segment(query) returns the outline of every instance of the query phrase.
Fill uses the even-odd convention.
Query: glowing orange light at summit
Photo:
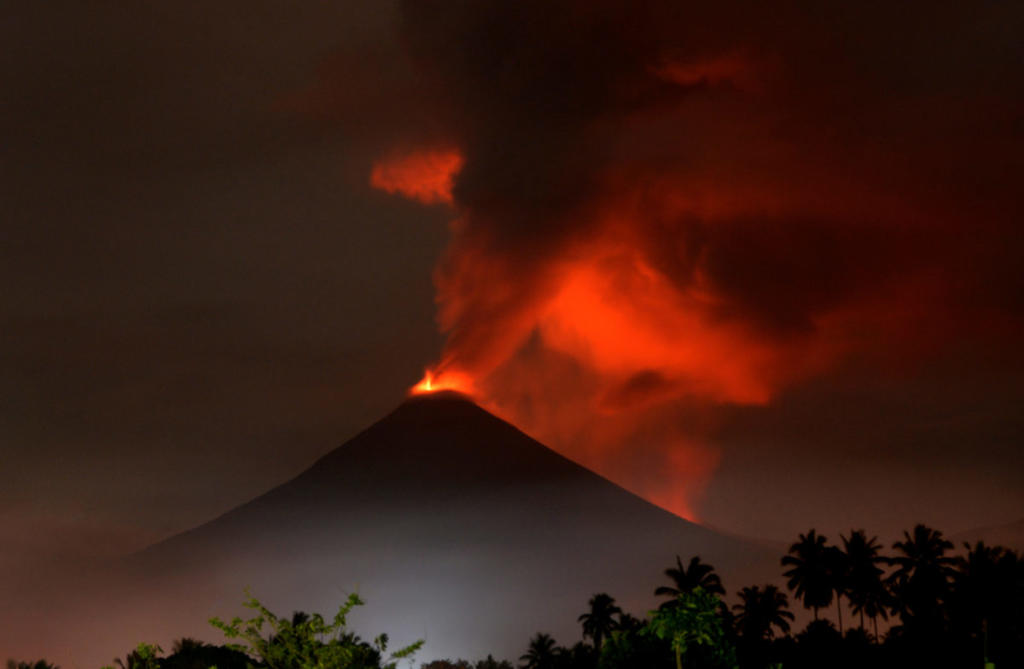
[[[413,395],[421,395],[444,391],[453,391],[472,396],[472,383],[468,376],[455,371],[447,371],[439,372],[432,370],[426,370],[424,377],[408,391]]]

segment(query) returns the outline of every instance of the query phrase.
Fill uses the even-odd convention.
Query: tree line
[[[919,524],[883,553],[883,546],[863,530],[854,530],[834,544],[814,530],[800,535],[780,561],[787,592],[770,583],[738,589],[734,605],[725,605],[726,590],[714,567],[695,555],[684,564],[680,556],[664,573],[668,581],[652,590],[663,602],[641,618],[622,610],[609,593],[594,594],[578,618],[583,640],[566,648],[542,631],[530,638],[518,669],[794,669],[861,667],[1024,667],[1024,561],[1018,553],[1003,547],[964,543],[964,554],[954,555],[954,545],[937,530]],[[105,669],[251,669],[395,669],[423,646],[420,641],[389,653],[387,634],[366,641],[345,628],[347,614],[363,601],[352,594],[331,620],[297,610],[290,618],[276,616],[251,595],[245,605],[255,612],[251,619],[210,620],[228,640],[222,646],[180,638],[166,656],[159,646],[143,643]],[[516,669],[511,662],[490,657],[476,661],[442,659],[419,665],[423,669]],[[794,634],[789,594],[813,615],[806,627]],[[60,669],[47,662],[9,662],[8,669]],[[854,619],[843,620],[844,604]]]
[[[780,562],[787,592],[772,584],[745,586],[736,592],[738,601],[729,607],[722,600],[727,593],[715,569],[695,555],[686,564],[677,556],[675,565],[664,572],[671,584],[658,587],[653,594],[668,599],[642,621],[622,611],[608,594],[595,595],[580,619],[584,641],[570,648],[558,647],[545,633],[534,636],[521,660],[522,669],[649,669],[693,667],[757,669],[838,667],[1024,667],[1024,561],[1017,552],[998,546],[963,543],[964,554],[954,555],[954,544],[933,528],[919,524],[891,546],[892,553],[883,555],[883,546],[863,530],[854,530],[834,544],[814,530],[799,535]],[[788,596],[813,613],[811,621],[798,633],[791,629],[795,619]],[[665,612],[693,606],[709,613],[703,622],[691,616],[673,622]],[[844,605],[855,619],[843,621]],[[448,669],[443,663],[429,669]]]

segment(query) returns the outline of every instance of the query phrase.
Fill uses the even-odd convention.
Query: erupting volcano
[[[379,630],[427,640],[428,654],[519,656],[538,630],[564,637],[592,594],[607,589],[630,613],[643,614],[666,566],[697,554],[724,573],[730,596],[780,573],[776,548],[765,573],[736,576],[761,548],[706,528],[788,545],[811,528],[831,541],[860,527],[886,547],[920,522],[951,535],[1016,522],[1024,505],[1024,75],[1024,2],[801,2],[649,0],[420,0],[320,2],[229,0],[222,2],[20,2],[4,8],[0,115],[0,459],[7,473],[0,494],[0,648],[19,661],[98,666],[159,634],[208,634],[207,617],[231,612],[248,584],[275,609],[330,610],[358,587]],[[83,598],[69,574],[154,545]],[[124,611],[120,637],[104,617]]]

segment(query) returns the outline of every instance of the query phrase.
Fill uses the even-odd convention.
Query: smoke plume
[[[953,338],[1003,336],[1019,328],[1021,282],[1009,268],[1021,259],[1020,243],[1003,243],[1021,213],[1008,176],[1021,171],[1020,78],[1011,76],[1020,47],[981,47],[969,39],[970,26],[1004,19],[1000,5],[906,7],[752,3],[468,1],[402,2],[396,64],[380,68],[369,92],[325,77],[318,94],[349,120],[356,116],[379,150],[371,181],[379,188],[452,209],[451,243],[435,272],[439,321],[448,343],[430,374],[435,387],[460,387],[526,431],[597,471],[684,515],[694,517],[702,485],[715,467],[713,438],[720,406],[769,404],[785,390],[855,357],[882,366],[910,364]],[[970,102],[949,97],[952,90],[971,93]]]

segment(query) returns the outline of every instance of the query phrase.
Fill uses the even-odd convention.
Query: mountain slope
[[[460,396],[444,393],[409,399],[388,416],[327,455],[296,478],[206,524],[150,547],[118,568],[117,579],[128,586],[118,594],[117,607],[132,612],[128,647],[140,639],[164,639],[187,634],[220,641],[204,621],[211,615],[234,615],[247,585],[276,612],[289,613],[295,608],[331,613],[349,591],[357,590],[369,604],[351,619],[364,636],[387,631],[397,643],[426,638],[420,658],[497,655],[517,659],[530,636],[541,630],[553,633],[561,643],[572,643],[581,636],[576,619],[594,593],[607,590],[626,610],[641,615],[656,604],[652,594],[678,553],[685,559],[697,553],[717,567],[729,590],[776,576],[778,552],[703,528],[658,508],[558,454]]]

